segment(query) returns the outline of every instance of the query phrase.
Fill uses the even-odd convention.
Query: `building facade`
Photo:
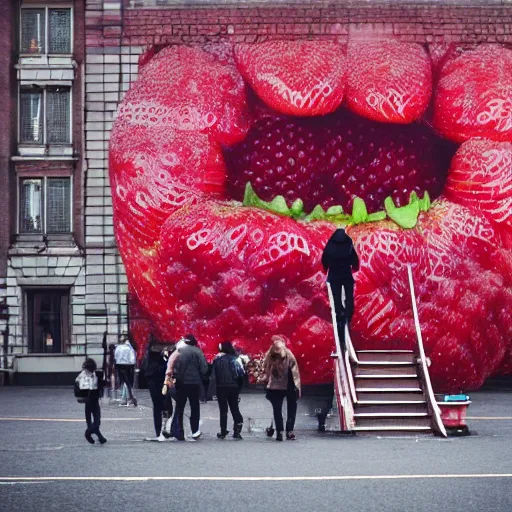
[[[0,2],[0,111],[3,119],[0,128],[0,296],[1,368],[16,371],[16,382],[35,382],[35,375],[55,383],[55,375],[76,372],[85,354],[101,357],[104,332],[109,342],[128,329],[127,280],[115,242],[108,172],[108,152],[110,132],[120,99],[137,77],[139,56],[147,46],[197,44],[226,41],[254,43],[273,39],[332,38],[347,42],[350,34],[368,26],[408,42],[470,45],[480,43],[512,44],[512,5],[500,0],[463,2],[426,0],[362,2],[343,0],[333,2],[284,0],[262,1],[88,0],[18,0]]]
[[[85,120],[85,4],[82,0],[66,2],[2,2],[2,37],[6,39],[2,49],[2,110],[4,121],[2,129],[0,186],[3,206],[0,233],[0,274],[2,350],[2,368],[15,370],[17,383],[58,382],[59,377],[76,372],[85,355],[101,355],[104,331],[114,340],[126,322],[126,286],[120,261],[115,246],[107,180],[105,176],[107,135],[89,131],[86,148],[85,124],[105,127],[112,119],[115,107],[108,113],[97,111],[93,102],[86,101],[91,110]]]

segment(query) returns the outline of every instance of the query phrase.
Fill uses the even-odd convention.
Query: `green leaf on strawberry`
[[[413,229],[416,225],[420,211],[427,211],[430,207],[430,198],[427,191],[421,200],[417,196],[416,192],[413,191],[410,195],[410,199],[408,204],[400,208],[396,207],[391,197],[387,197],[384,202],[387,215],[392,220],[401,227],[407,229]]]
[[[420,211],[428,211],[431,206],[430,196],[426,190],[423,197],[419,198],[415,191],[410,194],[409,204],[402,207],[396,207],[391,197],[387,197],[385,201],[385,210],[372,213],[368,213],[365,201],[358,197],[354,198],[351,216],[345,213],[340,205],[331,206],[325,211],[321,205],[316,205],[308,215],[304,211],[304,202],[300,199],[296,199],[290,209],[283,196],[279,195],[269,202],[260,199],[250,183],[246,183],[243,205],[262,209],[297,220],[302,220],[307,222],[316,221],[326,221],[343,225],[354,225],[382,221],[388,217],[405,230],[415,228]]]

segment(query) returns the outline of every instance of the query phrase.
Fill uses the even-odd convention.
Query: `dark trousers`
[[[162,422],[167,422],[170,417],[172,416],[170,431],[171,437],[179,438],[183,436],[183,431],[180,432],[178,421],[177,406],[175,409],[173,406],[173,397],[176,398],[176,388],[171,388],[163,399],[163,403]],[[173,416],[173,410],[175,411]]]
[[[227,432],[227,422],[228,406],[235,424],[239,424],[243,423],[243,417],[240,412],[239,407],[239,391],[237,387],[217,387],[216,392],[220,415],[220,426],[221,432]]]
[[[183,419],[185,407],[188,399],[190,405],[191,412],[190,419],[190,426],[193,434],[199,430],[200,410],[200,385],[194,384],[185,384],[176,382],[176,389],[177,394],[176,401],[176,411],[181,438],[184,434]]]
[[[97,436],[101,436],[100,430],[99,430],[101,422],[101,414],[99,400],[99,394],[91,395],[93,395],[89,397],[85,405],[85,417],[87,425],[87,429],[90,434],[96,434]]]
[[[123,383],[126,384],[127,389],[130,400],[134,400],[134,396],[132,390],[132,374],[134,369],[133,365],[117,365],[117,369],[121,386]]]
[[[347,280],[340,280],[334,279],[330,281],[336,313],[336,321],[339,339],[342,350],[345,350],[345,324],[350,322],[354,311],[354,300],[353,293],[354,283],[353,279]],[[343,307],[342,298],[342,288],[345,292],[345,307]]]
[[[318,423],[318,427],[324,426],[329,412],[332,408],[334,399],[335,392],[334,387],[334,382],[329,387],[329,391],[328,396],[325,400],[324,404],[321,408],[317,415]]]
[[[281,432],[284,430],[283,425],[282,407],[285,397],[287,401],[287,412],[286,431],[289,432],[293,431],[295,423],[297,408],[297,400],[298,398],[296,389],[290,390],[273,390],[269,389],[266,393],[266,397],[271,403],[273,408],[273,412],[276,431]]]
[[[164,396],[162,395],[163,379],[148,379],[148,387],[153,405],[153,417],[154,425],[156,436],[160,435],[162,427],[162,412],[164,408]]]
[[[339,279],[330,279],[330,283],[334,301],[335,309],[337,317],[345,317],[346,321],[350,323],[354,310],[354,283],[353,279],[347,279],[343,280]],[[342,300],[342,288],[345,292],[345,307],[343,307]]]

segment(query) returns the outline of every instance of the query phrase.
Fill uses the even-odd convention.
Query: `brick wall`
[[[512,4],[499,0],[489,1],[469,0],[465,2],[441,1],[394,2],[388,1],[361,2],[349,1],[332,2],[327,6],[322,2],[273,2],[273,7],[268,6],[269,2],[230,2],[231,5],[201,5],[191,8],[170,0],[167,8],[145,8],[158,4],[153,0],[125,0],[124,9],[113,10],[109,7],[120,3],[105,3],[109,9],[101,10],[101,1],[90,0],[86,14],[87,46],[105,47],[114,46],[121,36],[123,45],[171,44],[194,43],[225,40],[236,42],[252,42],[283,38],[338,37],[346,40],[350,31],[362,24],[377,24],[379,28],[392,34],[400,40],[414,42],[451,42],[474,43],[487,42],[512,43]],[[129,8],[134,5],[141,8]]]

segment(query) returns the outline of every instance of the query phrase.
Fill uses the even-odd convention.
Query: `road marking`
[[[489,416],[481,416],[483,417],[475,416],[467,416],[466,419],[469,420],[512,420],[512,416],[495,416],[497,417]]]
[[[55,418],[41,418],[19,417],[0,417],[0,421],[26,421],[49,422],[76,422],[83,423],[84,419]],[[146,418],[106,418],[102,417],[100,421],[138,421]]]
[[[485,474],[433,474],[401,475],[342,475],[336,476],[332,475],[322,476],[269,476],[265,477],[222,476],[114,476],[80,476],[54,477],[50,476],[34,477],[0,477],[0,482],[11,482],[60,481],[70,482],[77,481],[81,482],[88,481],[124,481],[137,482],[160,481],[251,481],[259,482],[260,481],[344,481],[367,480],[399,480],[422,479],[483,479],[512,478],[512,473],[498,473],[496,474],[489,473]]]
[[[0,481],[0,485],[12,485],[10,486],[18,485],[37,484],[45,484],[50,483],[52,482],[46,481],[22,481],[8,482],[4,482]]]

